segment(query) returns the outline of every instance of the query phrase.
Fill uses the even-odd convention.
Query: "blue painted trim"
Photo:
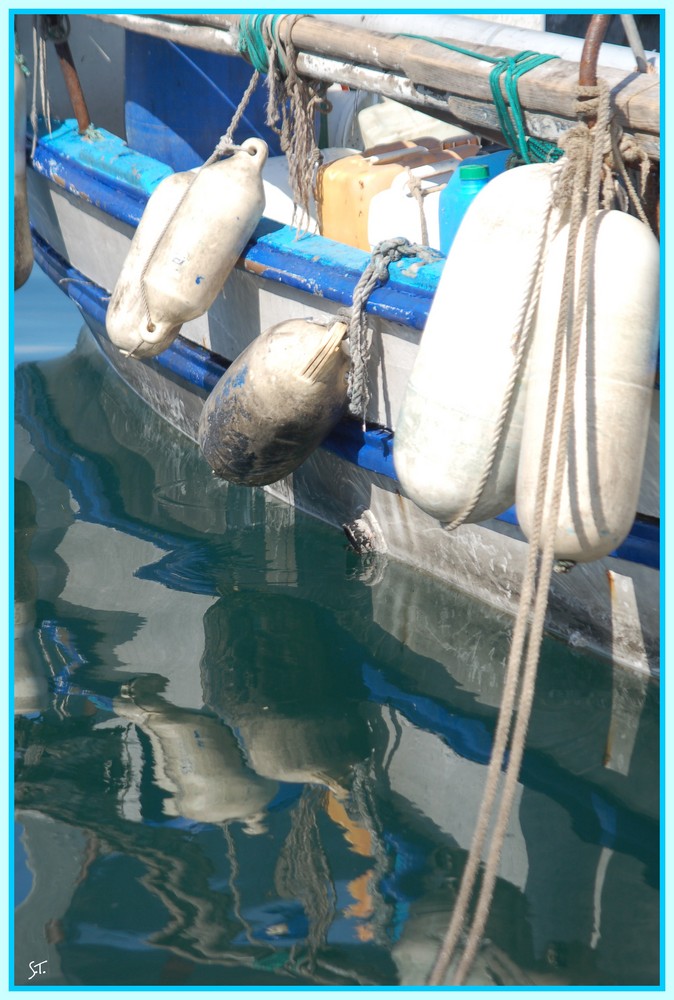
[[[343,420],[324,441],[322,447],[346,461],[368,471],[381,474],[397,482],[393,461],[393,432],[384,428],[368,428],[364,431],[355,421]],[[105,329],[105,316],[109,295],[70,265],[33,230],[33,241],[36,261],[53,281],[78,305],[85,317],[91,317],[99,328]],[[229,365],[228,361],[178,336],[168,349],[146,363],[159,366],[179,377],[202,394],[210,392]],[[637,516],[630,535],[611,555],[656,569],[660,568],[660,520]],[[495,518],[506,523],[519,525],[514,507]]]
[[[79,135],[75,121],[69,119],[49,136],[40,137],[31,164],[35,171],[69,192],[116,219],[133,227],[137,226],[150,194],[162,179],[172,173],[170,168],[151,158],[131,150],[121,139],[102,129],[94,131],[95,138]],[[298,239],[296,229],[263,219],[237,265],[264,278],[346,306],[351,306],[355,287],[370,259],[368,253],[319,236],[306,235]],[[366,306],[366,312],[419,330],[423,330],[445,258],[425,263],[414,257],[391,264],[387,283],[374,290]]]
[[[109,215],[132,226],[137,226],[149,197],[161,180],[173,173],[171,169],[158,161],[134,152],[119,138],[102,129],[92,129],[84,135],[79,134],[75,120],[68,120],[51,133],[40,137],[31,161],[32,136],[27,139],[29,161],[34,170],[77,197],[85,200]]]

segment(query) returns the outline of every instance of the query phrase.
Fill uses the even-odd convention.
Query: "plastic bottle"
[[[448,253],[463,218],[469,206],[475,197],[490,180],[489,166],[485,165],[471,164],[460,166],[458,170],[454,172],[441,195],[439,204],[440,250],[444,255]]]

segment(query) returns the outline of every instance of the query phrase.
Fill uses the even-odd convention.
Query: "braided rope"
[[[426,262],[437,259],[441,256],[427,248],[412,244],[404,237],[397,237],[380,242],[373,250],[370,260],[354,289],[348,335],[352,362],[348,378],[350,408],[352,413],[360,417],[364,431],[366,410],[370,397],[367,368],[370,356],[371,343],[365,318],[365,311],[368,299],[375,288],[388,280],[390,264],[406,257],[420,257]]]
[[[422,186],[421,179],[414,175],[410,168],[406,168],[407,178],[407,185],[410,193],[417,203],[419,214],[421,238],[421,244],[427,246],[429,241],[428,226],[425,212],[424,199],[426,192]]]

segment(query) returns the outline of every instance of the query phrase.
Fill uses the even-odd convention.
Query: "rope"
[[[424,35],[407,34],[403,37],[424,41],[451,51],[494,64],[489,80],[501,130],[508,144],[523,163],[557,161],[563,154],[563,150],[554,143],[526,135],[523,113],[517,90],[517,82],[521,76],[548,61],[560,57],[550,54],[542,54],[527,50],[513,56],[494,57]],[[503,81],[504,90],[500,89]]]
[[[296,73],[297,51],[292,41],[292,29],[303,14],[285,15],[256,14],[240,16],[238,50],[249,59],[256,70],[267,74],[268,95],[266,123],[279,137],[281,149],[287,157],[289,177],[295,209],[301,210],[297,234],[307,229],[311,220],[310,205],[315,196],[315,183],[318,169],[322,162],[322,155],[316,142],[314,124],[315,112],[325,106],[326,84],[310,81]],[[287,20],[286,43],[281,42],[280,25]]]
[[[39,16],[33,15],[33,52],[34,74],[30,118],[33,134],[31,156],[34,156],[38,138],[38,124],[37,93],[39,84],[42,115],[46,122],[49,133],[52,133],[49,98],[46,73],[47,57],[47,41],[41,25]]]
[[[424,202],[426,191],[422,186],[421,179],[413,174],[410,168],[406,168],[407,178],[407,185],[410,193],[417,203],[419,211],[421,238],[421,244],[426,247],[429,241],[428,228],[425,211]]]
[[[549,396],[535,502],[534,523],[529,545],[526,571],[507,665],[503,696],[480,813],[452,918],[429,980],[430,985],[442,984],[460,938],[492,815],[511,728],[515,715],[509,758],[474,916],[455,975],[455,984],[464,983],[481,941],[494,891],[501,853],[514,800],[532,705],[551,576],[554,562],[554,545],[562,492],[573,409],[575,380],[581,333],[588,302],[605,143],[609,127],[609,90],[604,83],[598,89],[601,99],[597,121],[593,134],[583,124],[566,135],[567,161],[555,197],[570,208],[569,239],[558,319]],[[573,302],[578,236],[583,215],[586,221],[578,292]],[[562,378],[566,377],[557,450],[553,448],[553,431]],[[546,501],[553,458],[552,491],[548,506],[548,520],[544,524]],[[571,304],[573,309],[570,337],[568,331]]]
[[[437,259],[441,256],[425,247],[409,243],[403,236],[380,242],[373,250],[370,260],[354,289],[348,334],[352,363],[348,378],[350,406],[352,412],[361,418],[363,430],[365,430],[365,415],[370,396],[368,382],[367,366],[369,361],[371,344],[365,319],[366,304],[372,292],[379,284],[383,284],[388,280],[390,264],[406,257],[420,257],[427,262]]]

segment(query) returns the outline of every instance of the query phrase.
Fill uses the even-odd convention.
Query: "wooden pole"
[[[492,98],[488,76],[493,64],[417,39],[328,22],[313,16],[304,16],[292,26],[292,41],[298,52],[297,69],[303,75],[381,94],[445,117],[490,138],[501,134]],[[553,59],[520,78],[518,92],[529,135],[556,142],[564,131],[575,124],[579,64],[561,59]],[[227,55],[240,55],[237,47],[241,15],[126,15],[91,14],[87,15],[124,28]],[[624,72],[618,69],[602,68],[602,76],[611,89],[616,119],[627,134],[632,135],[652,159],[660,158],[660,85],[658,76]],[[506,50],[472,44],[469,49],[494,57],[515,54]],[[286,40],[289,22],[281,22],[278,30],[282,41]]]

